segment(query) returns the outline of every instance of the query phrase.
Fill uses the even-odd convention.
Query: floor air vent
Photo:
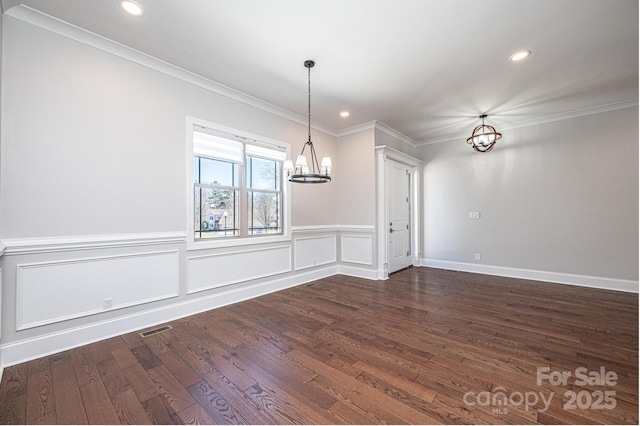
[[[140,332],[139,335],[144,338],[153,335],[172,329],[172,327],[168,325],[157,328],[145,331],[144,332]]]

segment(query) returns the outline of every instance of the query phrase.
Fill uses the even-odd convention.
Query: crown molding
[[[245,104],[305,126],[308,125],[308,118],[218,83],[102,36],[24,5],[20,4],[6,9],[4,13],[6,15],[122,58],[228,98]],[[339,137],[370,129],[379,130],[412,147],[416,147],[466,138],[467,132],[416,141],[380,121],[375,120],[363,124],[340,130],[312,121],[310,127],[334,137]],[[500,130],[508,130],[557,121],[626,108],[638,106],[638,98],[540,117],[503,125]]]
[[[340,137],[359,132],[372,129],[379,130],[403,142],[413,147],[417,146],[415,141],[411,138],[394,129],[380,121],[375,120],[372,121],[344,129],[336,132],[336,137]]]
[[[415,148],[417,145],[416,141],[409,137],[394,129],[380,121],[376,121],[376,127],[375,125],[376,130],[379,130]]]
[[[375,129],[377,121],[371,121],[365,123],[353,126],[342,130],[336,131],[335,136],[337,137],[341,137],[361,132],[366,130]]]
[[[134,49],[110,39],[64,21],[22,4],[10,8],[5,13],[6,15],[84,44],[145,67],[194,85],[217,94],[306,126],[308,125],[308,117],[300,115],[221,84],[142,52]],[[315,129],[335,137],[336,130],[322,124],[312,121],[311,126]]]

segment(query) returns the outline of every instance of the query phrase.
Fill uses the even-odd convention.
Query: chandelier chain
[[[308,67],[308,140],[310,143],[311,139],[311,91],[310,76],[311,66]]]
[[[310,79],[311,69],[315,64],[313,60],[306,60],[303,65],[308,69],[308,140],[303,146],[302,151],[296,160],[295,167],[291,160],[284,161],[283,170],[287,171],[289,181],[300,183],[322,183],[331,182],[330,176],[332,165],[331,158],[327,156],[322,158],[322,166],[318,161],[314,147],[311,138],[311,83]],[[308,162],[304,152],[308,146],[310,153],[310,161]]]

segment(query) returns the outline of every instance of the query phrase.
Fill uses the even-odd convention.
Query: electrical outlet
[[[112,309],[113,307],[113,299],[111,298],[105,298],[103,301],[103,309],[105,310]]]
[[[480,261],[481,259],[481,254],[479,253],[475,253],[475,259],[476,261]]]
[[[472,219],[480,219],[480,212],[470,212],[469,214],[469,218]]]

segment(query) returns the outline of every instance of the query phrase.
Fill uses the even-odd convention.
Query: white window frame
[[[238,236],[216,239],[195,239],[194,208],[194,193],[193,170],[194,145],[193,136],[194,131],[202,128],[225,133],[232,135],[241,140],[246,140],[278,147],[286,151],[286,158],[290,158],[290,144],[268,138],[193,117],[187,117],[186,135],[187,145],[186,167],[187,171],[186,179],[187,191],[187,250],[195,250],[239,246],[287,241],[291,241],[291,225],[290,186],[285,173],[281,173],[282,197],[282,210],[281,214],[282,234],[270,235],[258,235]],[[242,216],[245,212],[241,211],[238,215]]]

